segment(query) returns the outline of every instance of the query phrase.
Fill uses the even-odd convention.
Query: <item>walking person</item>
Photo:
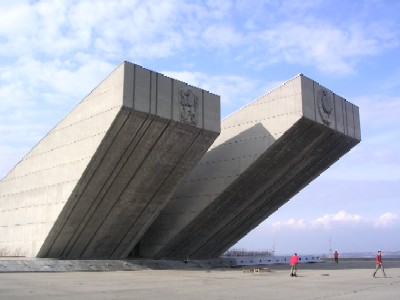
[[[297,266],[299,259],[297,255],[297,253],[295,253],[291,256],[290,261],[291,271],[290,276],[293,277],[297,277]]]
[[[338,263],[339,255],[339,254],[336,250],[334,253],[334,259],[335,263]]]
[[[381,269],[385,278],[386,278],[386,274],[385,273],[383,264],[382,259],[381,251],[379,250],[376,255],[376,268],[373,274],[373,276],[374,278],[376,274],[379,268],[380,269]]]

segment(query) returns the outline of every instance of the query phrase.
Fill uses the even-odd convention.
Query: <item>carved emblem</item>
[[[323,89],[319,91],[318,96],[318,106],[322,121],[327,125],[329,125],[332,121],[333,103],[331,98],[327,90]]]
[[[181,121],[182,121],[195,125],[197,124],[198,104],[198,96],[194,95],[191,89],[183,90],[185,89],[181,89],[179,90],[180,98],[180,105],[181,103],[180,115]]]

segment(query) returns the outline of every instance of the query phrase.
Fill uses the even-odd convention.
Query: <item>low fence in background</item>
[[[279,264],[289,264],[290,256],[232,256],[221,256],[224,260],[229,262],[232,267],[239,266],[264,265]],[[322,261],[319,256],[307,255],[302,255],[304,256],[299,255],[299,263],[317,263]]]

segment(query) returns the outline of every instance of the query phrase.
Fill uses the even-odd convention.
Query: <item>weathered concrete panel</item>
[[[218,101],[217,96],[206,91],[203,91],[203,99],[204,111],[205,111],[209,112],[207,114],[203,114],[204,118],[203,125],[205,130],[216,131],[220,132],[221,128],[220,127],[220,123],[214,121],[217,119],[217,118],[220,111],[220,101]]]
[[[337,95],[334,95],[335,118],[336,130],[339,132],[346,134],[345,125],[345,120],[344,107],[345,99]]]
[[[352,119],[351,128],[360,128],[354,124],[354,120],[359,120],[357,109],[342,98],[335,98],[332,92],[300,74],[276,89],[223,120],[221,134],[193,171],[178,188],[170,202],[166,206],[140,241],[136,253],[144,257],[173,258],[202,258],[215,257],[221,254],[259,224],[333,163],[360,141],[360,134],[349,133],[348,124]],[[346,125],[345,133],[336,130],[336,111],[334,105],[345,106]],[[339,111],[338,120],[343,112]]]
[[[134,77],[135,81],[134,88],[134,92],[133,109],[137,111],[146,112],[150,112],[151,86],[151,71],[135,65],[135,73]]]
[[[172,119],[172,103],[171,99],[172,95],[172,81],[170,78],[160,75],[157,78],[158,89],[157,102],[157,114],[161,117],[168,119]]]
[[[17,253],[32,256],[37,253],[54,221],[61,210],[62,204],[66,202],[71,191],[71,186],[75,186],[90,159],[91,151],[95,151],[97,145],[101,140],[100,136],[104,133],[111,124],[118,111],[118,97],[123,98],[120,90],[122,83],[115,79],[121,77],[121,70],[117,69],[106,79],[55,127],[16,165],[0,183],[0,203],[1,211],[0,220],[4,215],[8,215],[8,221],[5,227],[1,228],[5,238],[0,241],[0,247],[6,248],[10,255]],[[26,200],[26,204],[19,208],[17,215],[23,214],[25,218],[21,224],[15,223],[15,218],[10,218],[10,212],[16,210],[15,203],[17,199]],[[35,199],[46,199],[46,203],[42,205],[36,205],[30,200],[33,194]],[[36,216],[42,216],[39,223]],[[86,127],[95,124],[99,125],[95,127]],[[105,98],[110,101],[99,101]],[[9,208],[4,210],[4,206]]]
[[[361,125],[359,111],[359,107],[353,105],[353,109],[354,127],[355,131],[354,134],[354,138],[358,140],[361,140]]]

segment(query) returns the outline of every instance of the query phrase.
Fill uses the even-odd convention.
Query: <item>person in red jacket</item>
[[[297,266],[299,259],[297,255],[297,253],[295,253],[291,256],[290,261],[291,271],[290,276],[293,277],[297,277]]]
[[[339,254],[336,250],[334,253],[334,257],[335,263],[338,263],[339,258]]]
[[[376,255],[376,268],[373,274],[373,276],[374,278],[377,272],[379,268],[380,269],[381,269],[383,273],[385,278],[386,278],[386,273],[385,275],[384,267],[382,262],[382,258],[381,251],[379,250]]]

